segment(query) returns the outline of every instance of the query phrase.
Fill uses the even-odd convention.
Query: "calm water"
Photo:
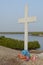
[[[9,38],[11,38],[20,40],[24,40],[24,34],[0,34],[1,37],[1,35]],[[39,41],[39,42],[41,46],[40,50],[43,50],[43,37],[35,36],[28,36],[28,41]]]

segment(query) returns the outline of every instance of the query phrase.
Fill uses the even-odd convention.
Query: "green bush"
[[[10,48],[20,50],[24,49],[24,41],[12,39],[10,38],[1,37],[3,38],[0,37],[0,46],[4,46]],[[40,45],[38,41],[34,41],[32,42],[28,42],[28,49],[36,49],[40,48]]]
[[[40,48],[40,45],[38,41],[34,41],[32,42],[28,42],[28,49],[36,49]]]
[[[0,36],[0,39],[5,38],[5,36]]]

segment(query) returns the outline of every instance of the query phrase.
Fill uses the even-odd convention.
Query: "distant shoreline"
[[[28,32],[29,35],[34,36],[38,36],[43,37],[43,32]],[[0,32],[0,34],[24,34],[24,32]]]

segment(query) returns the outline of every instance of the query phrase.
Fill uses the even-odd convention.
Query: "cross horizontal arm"
[[[21,18],[17,21],[20,23],[24,23],[25,22],[25,18]]]
[[[27,23],[25,22],[30,23],[36,21],[36,17],[28,17],[26,18],[21,18],[19,19],[19,23]]]
[[[36,21],[36,17],[34,16],[30,17],[28,19],[29,22],[35,22]]]

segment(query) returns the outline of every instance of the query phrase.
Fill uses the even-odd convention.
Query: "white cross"
[[[25,17],[24,18],[20,18],[19,21],[19,23],[24,23],[25,27],[24,28],[25,30],[24,35],[25,33],[24,40],[24,50],[28,50],[28,23],[30,23],[36,20],[36,17],[31,16],[33,17],[28,17],[28,5],[26,5],[25,8]]]

